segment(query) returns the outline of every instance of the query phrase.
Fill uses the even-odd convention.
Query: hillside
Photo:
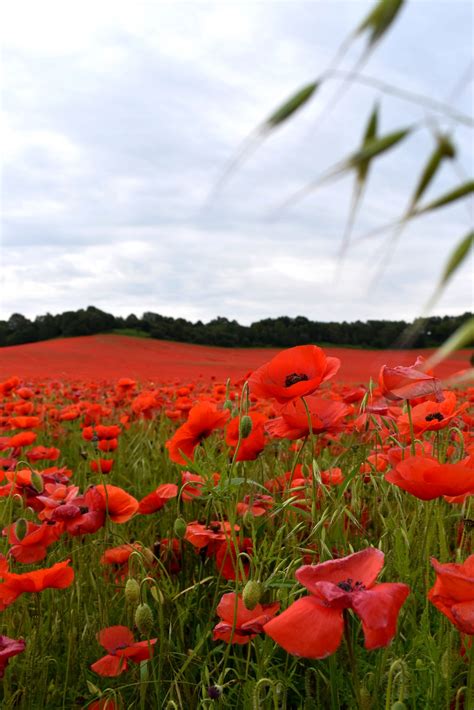
[[[278,350],[272,349],[231,349],[187,344],[115,335],[97,335],[53,340],[3,348],[0,352],[0,377],[5,378],[12,375],[28,378],[116,379],[125,376],[143,380],[162,382],[179,379],[184,380],[201,377],[208,381],[213,377],[220,382],[229,377],[237,379],[266,361]],[[341,358],[342,365],[336,379],[349,383],[367,382],[370,377],[376,378],[381,365],[411,365],[418,354],[429,355],[433,350],[400,351],[390,350],[380,351],[337,348],[325,348],[326,353]],[[437,368],[437,376],[445,377],[469,366],[470,351],[462,350],[455,353]]]

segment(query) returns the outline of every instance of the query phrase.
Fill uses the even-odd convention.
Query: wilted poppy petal
[[[318,600],[311,596],[306,596],[296,601],[284,612],[265,624],[264,632],[289,653],[302,657],[316,659],[323,658],[336,651],[340,643],[343,631],[343,617],[341,611],[322,605]]]
[[[388,645],[395,635],[398,616],[400,609],[410,592],[410,588],[406,584],[396,583],[385,583],[376,586],[372,589],[352,593],[352,607],[361,619],[365,638],[365,647],[369,650]]]

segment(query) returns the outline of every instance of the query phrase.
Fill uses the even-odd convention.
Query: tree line
[[[218,317],[206,323],[199,321],[194,323],[182,318],[175,318],[146,311],[140,319],[134,313],[126,317],[117,317],[92,306],[86,308],[54,315],[48,313],[31,320],[16,312],[8,320],[0,321],[0,346],[18,345],[57,338],[89,335],[111,332],[141,335],[158,339],[228,347],[288,347],[309,343],[384,349],[392,347],[403,347],[403,338],[412,324],[402,321],[374,320],[336,323],[312,321],[303,316],[267,318],[245,326],[224,317]],[[405,346],[418,348],[439,346],[461,325],[473,314],[467,312],[458,316],[433,316],[417,323],[416,333]]]

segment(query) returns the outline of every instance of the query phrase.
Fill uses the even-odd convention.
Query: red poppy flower
[[[102,504],[98,508],[104,511],[107,510],[108,516],[113,522],[124,523],[128,521],[138,510],[139,504],[136,499],[121,488],[110,484],[100,484],[93,487],[102,499]]]
[[[12,524],[3,530],[3,535],[8,535],[8,541],[12,546],[8,553],[17,561],[26,564],[42,561],[47,555],[47,547],[59,539],[62,533],[62,526],[57,524],[50,524],[46,523],[39,525],[31,522],[27,522],[26,527],[26,533],[20,540],[17,536],[17,524]]]
[[[416,405],[412,408],[411,415],[414,432],[417,437],[427,431],[436,431],[447,427],[459,415],[469,406],[467,402],[456,408],[457,399],[454,393],[448,391],[444,393],[444,401],[440,402],[427,401]],[[397,423],[400,433],[407,436],[410,432],[409,418],[408,414],[403,414],[398,418]]]
[[[113,626],[102,630],[96,635],[99,642],[109,653],[91,665],[91,670],[100,675],[106,677],[114,677],[119,675],[127,669],[129,660],[139,663],[139,662],[150,659],[153,654],[152,646],[157,642],[157,638],[147,641],[135,642],[133,634],[126,626]]]
[[[178,494],[178,487],[174,484],[161,484],[156,490],[146,496],[139,502],[138,513],[143,514],[151,514],[161,509],[170,499],[175,498]]]
[[[180,464],[186,464],[183,454],[189,459],[193,459],[195,448],[215,430],[223,426],[231,414],[228,410],[218,411],[215,405],[210,402],[204,401],[194,406],[189,413],[188,420],[178,429],[170,440],[165,443],[171,460]]]
[[[228,643],[246,644],[262,631],[265,624],[271,620],[280,608],[279,602],[266,605],[257,604],[253,610],[247,609],[244,604],[240,595],[231,592],[223,595],[217,608],[217,614],[221,620],[213,629],[213,639],[217,641],[224,641]]]
[[[0,577],[4,578],[0,585],[0,610],[4,609],[16,600],[22,593],[35,593],[40,592],[47,588],[63,589],[68,587],[72,584],[74,577],[74,570],[69,567],[70,560],[58,563],[49,568],[45,568],[34,571],[21,574],[11,573],[4,569],[0,570]]]
[[[280,411],[281,416],[267,422],[265,426],[267,432],[274,438],[286,438],[292,440],[307,436],[309,432],[308,415],[302,399],[296,399],[283,406]],[[332,432],[340,430],[343,426],[343,418],[352,411],[349,406],[343,403],[324,399],[309,395],[305,400],[310,414],[311,424],[313,433]]]
[[[399,366],[393,367],[389,367],[385,365],[381,368],[379,375],[379,386],[382,393],[387,399],[395,401],[402,400],[408,400],[423,396],[435,396],[437,401],[443,401],[443,396],[442,389],[440,380],[427,372],[423,371],[424,358],[418,357],[414,365],[407,367]]]
[[[434,458],[427,456],[411,456],[399,462],[394,469],[385,474],[385,479],[422,500],[429,500],[443,496],[459,496],[474,490],[474,467],[462,462],[453,464],[441,464]]]
[[[271,496],[263,494],[255,494],[251,495],[245,495],[243,501],[237,504],[237,514],[241,516],[248,512],[255,517],[258,517],[263,515],[273,507],[274,501]]]
[[[22,447],[30,445],[35,441],[37,437],[36,433],[32,432],[22,432],[15,435],[10,438],[10,446],[15,448],[18,447]]]
[[[264,631],[278,644],[291,654],[314,659],[323,658],[335,652],[340,644],[343,631],[343,610],[351,609],[361,618],[366,648],[370,650],[388,645],[396,633],[396,625],[399,611],[410,591],[407,585],[399,583],[374,584],[384,564],[384,554],[376,548],[368,548],[343,558],[331,560],[317,565],[306,565],[296,570],[296,579],[309,590],[310,594],[297,600],[284,612],[264,626]]]
[[[25,454],[29,461],[34,461],[45,460],[54,461],[58,459],[60,455],[60,449],[53,447],[36,446]]]
[[[99,458],[98,460],[94,460],[90,462],[90,468],[93,473],[109,474],[112,469],[114,463],[114,459],[109,459]]]
[[[243,552],[250,556],[253,551],[253,546],[251,538],[243,538],[243,540],[238,540],[238,553],[236,553],[236,548],[233,542],[229,539],[218,546],[215,555],[216,567],[224,579],[231,580],[242,579],[241,567],[237,560],[237,555]],[[247,577],[250,567],[250,563],[247,556],[242,556],[241,563],[245,574]]]
[[[17,417],[10,417],[9,419],[10,427],[13,429],[26,429],[35,428],[40,426],[41,422],[40,418],[36,416],[19,416]]]
[[[428,598],[462,633],[474,635],[474,555],[470,555],[463,564],[453,563],[440,564],[435,558],[431,558],[431,563],[436,573],[436,580],[434,585],[428,593]]]
[[[249,386],[252,394],[262,398],[273,398],[282,403],[286,402],[295,398],[310,395],[325,381],[334,376],[340,367],[340,359],[331,357],[327,357],[322,349],[314,345],[304,345],[287,349],[279,353],[270,361],[254,371],[249,380]]]
[[[230,536],[231,524],[228,522],[211,521],[208,525],[196,522],[189,523],[186,528],[185,539],[198,550],[206,548],[208,556],[213,555],[217,550],[222,542],[226,541]],[[234,529],[237,533],[240,529],[238,525],[234,525]]]
[[[21,639],[19,640],[12,639],[4,635],[0,635],[0,680],[4,675],[5,669],[8,664],[10,658],[24,651],[26,647],[25,641]]]

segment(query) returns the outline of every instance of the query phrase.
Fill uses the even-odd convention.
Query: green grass
[[[3,709],[82,708],[102,694],[117,698],[119,708],[219,708],[356,709],[347,650],[343,643],[335,655],[318,662],[291,656],[262,633],[246,646],[228,645],[212,640],[212,629],[218,621],[215,608],[223,593],[242,589],[245,582],[225,581],[216,571],[215,560],[198,555],[189,543],[181,541],[181,571],[170,574],[156,558],[151,566],[144,556],[136,555],[132,574],[142,585],[143,598],[151,607],[154,621],[149,636],[159,638],[152,661],[133,665],[118,678],[99,678],[89,667],[106,652],[95,640],[98,630],[120,623],[134,630],[136,640],[143,638],[134,627],[135,605],[127,604],[124,594],[125,578],[115,581],[99,561],[105,549],[134,540],[155,551],[154,542],[173,537],[177,516],[190,521],[221,519],[236,521],[235,506],[246,493],[261,492],[262,483],[290,469],[294,456],[286,442],[270,444],[258,461],[232,464],[218,435],[213,435],[199,451],[194,468],[208,478],[213,471],[221,472],[220,486],[208,485],[202,498],[187,503],[170,500],[162,510],[150,516],[137,516],[123,526],[110,522],[95,534],[78,538],[64,537],[49,549],[46,561],[33,566],[12,563],[13,570],[22,572],[69,558],[75,571],[75,582],[70,588],[23,595],[1,614],[2,634],[26,640],[26,651],[10,661],[3,683]],[[280,600],[282,610],[305,592],[293,575],[307,553],[323,560],[371,545],[382,548],[386,555],[382,581],[409,583],[412,591],[400,614],[398,631],[390,647],[365,652],[359,620],[350,619],[363,708],[447,708],[468,692],[459,690],[473,681],[468,662],[460,656],[460,636],[444,616],[427,601],[426,594],[434,579],[428,557],[454,561],[457,552],[465,558],[471,539],[468,531],[462,552],[456,549],[461,510],[442,501],[422,502],[386,482],[378,472],[365,479],[358,472],[375,440],[364,442],[356,435],[343,435],[344,452],[340,453],[327,445],[315,459],[320,470],[339,465],[345,474],[345,483],[309,500],[309,510],[303,511],[277,495],[274,515],[239,519],[240,536],[251,537],[254,547],[249,576],[264,583],[264,602]],[[136,422],[121,436],[113,471],[106,480],[140,498],[164,482],[179,482],[179,467],[170,462],[163,445],[174,429],[164,416],[148,422]],[[92,444],[83,442],[78,421],[66,423],[54,444],[61,448],[61,461],[74,471],[73,480],[81,489],[98,478],[89,473],[89,460],[97,455]],[[0,499],[3,526],[21,516],[35,521],[35,514],[8,497]],[[300,458],[308,472],[314,469],[310,445],[305,445]],[[47,425],[39,443],[50,444],[55,427]],[[219,700],[210,700],[208,687],[222,686],[222,694]],[[2,544],[5,555],[9,547],[4,537]]]

